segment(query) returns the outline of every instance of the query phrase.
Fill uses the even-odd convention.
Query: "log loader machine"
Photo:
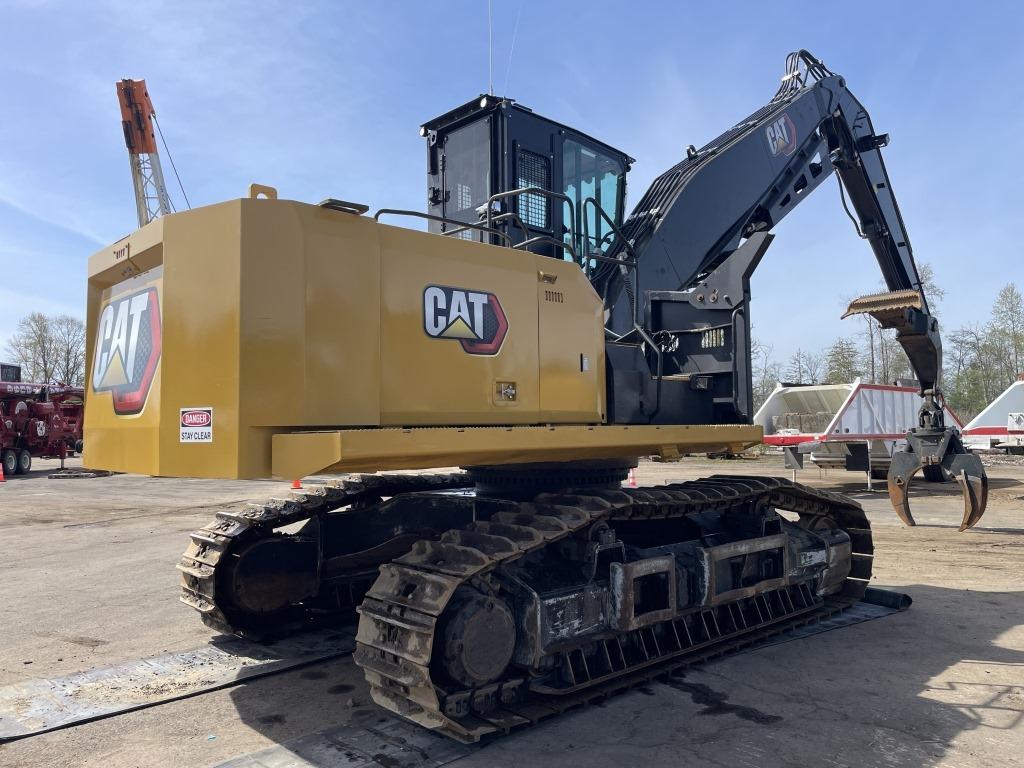
[[[772,228],[835,171],[858,232],[871,246],[891,293],[855,300],[849,312],[868,312],[895,331],[919,379],[924,405],[890,476],[891,499],[902,520],[911,525],[907,488],[915,471],[961,483],[965,500],[964,529],[980,520],[987,499],[985,471],[941,419],[939,329],[927,301],[880,151],[887,142],[839,76],[803,50],[790,55],[782,85],[771,102],[658,177],[628,216],[623,216],[629,155],[509,100],[486,94],[421,126],[428,148],[428,212],[380,210],[331,198],[316,206],[278,199],[273,188],[252,185],[250,197],[163,216],[90,258],[87,465],[164,476],[237,478],[371,472],[217,516],[193,535],[180,563],[183,601],[219,632],[268,636],[358,614],[355,661],[363,668],[375,702],[401,716],[464,741],[525,724],[678,661],[753,639],[788,622],[842,610],[863,598],[870,579],[873,549],[869,522],[859,505],[846,497],[777,478],[725,476],[648,488],[621,487],[639,456],[743,450],[762,441],[761,428],[751,426],[750,277],[773,239]],[[402,214],[428,220],[427,232],[383,224],[378,219]],[[448,475],[394,472],[454,465],[465,469]]]

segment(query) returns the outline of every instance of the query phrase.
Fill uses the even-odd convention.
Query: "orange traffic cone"
[[[0,483],[2,483],[6,482],[3,469],[3,464],[4,463],[0,462]]]
[[[291,488],[294,490],[302,489],[302,485],[300,480],[299,479],[295,479],[292,483]]]

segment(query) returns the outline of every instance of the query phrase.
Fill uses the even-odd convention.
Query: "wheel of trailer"
[[[482,686],[500,679],[511,660],[515,642],[515,627],[512,611],[502,599],[491,596],[487,596],[469,588],[460,588],[442,616],[440,630],[437,636],[440,642],[435,645],[434,661],[453,682],[469,687]]]
[[[925,480],[933,483],[944,482],[943,471],[941,465],[933,464],[935,465],[927,465],[922,468],[922,473]]]
[[[3,451],[0,460],[2,460],[4,476],[13,475],[17,473],[19,463],[18,459],[18,455],[15,450],[8,449]]]
[[[24,475],[31,471],[32,463],[32,457],[30,451],[23,449],[17,454],[17,473]]]

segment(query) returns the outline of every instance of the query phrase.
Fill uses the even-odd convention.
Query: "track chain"
[[[232,554],[237,553],[259,538],[273,535],[275,529],[341,510],[363,502],[370,502],[397,494],[468,487],[472,485],[468,473],[445,474],[365,474],[293,491],[289,498],[275,498],[264,504],[249,504],[241,511],[219,511],[212,522],[190,535],[191,541],[176,568],[182,573],[180,600],[199,612],[205,625],[225,634],[254,634],[252,628],[242,629],[232,623],[230,603],[217,593],[218,571],[229,562]],[[279,626],[268,626],[267,630],[280,630]]]
[[[607,694],[665,672],[666,667],[651,667],[636,675],[625,675],[609,684],[561,698],[561,704],[554,707],[522,702],[527,683],[523,678],[509,678],[469,694],[481,703],[472,716],[455,718],[446,713],[444,689],[433,680],[430,667],[439,619],[458,588],[468,586],[486,594],[494,589],[487,576],[500,566],[577,533],[598,522],[674,517],[756,502],[797,513],[806,528],[839,526],[850,534],[853,553],[851,571],[839,594],[797,621],[810,621],[824,614],[838,612],[862,599],[870,577],[873,548],[868,520],[859,505],[842,495],[813,489],[782,478],[715,476],[700,480],[640,489],[546,493],[463,529],[449,530],[437,540],[419,540],[406,555],[380,567],[380,574],[361,604],[355,661],[363,668],[373,698],[379,705],[406,718],[464,742],[475,742],[483,736],[535,722],[549,712]],[[745,645],[789,622],[743,636]],[[702,650],[702,657],[726,652],[714,647]],[[690,661],[676,660],[674,667]]]

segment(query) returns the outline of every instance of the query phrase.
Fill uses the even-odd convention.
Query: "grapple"
[[[907,444],[905,450],[894,452],[888,476],[888,488],[890,500],[897,515],[908,527],[916,524],[910,509],[909,492],[912,478],[921,469],[926,481],[937,482],[955,480],[960,486],[964,502],[964,512],[959,531],[964,531],[973,526],[981,519],[987,505],[988,479],[980,458],[965,449],[956,431],[950,427],[941,430],[920,428],[907,432]]]
[[[968,452],[955,429],[945,426],[941,397],[937,385],[941,375],[941,343],[936,319],[930,314],[922,293],[917,290],[901,290],[861,297],[852,301],[843,317],[859,314],[867,314],[875,318],[883,328],[894,329],[921,384],[923,404],[919,413],[918,426],[906,434],[907,444],[903,450],[894,453],[888,476],[888,489],[891,502],[898,516],[908,526],[916,525],[909,504],[909,488],[913,476],[920,470],[928,482],[956,481],[960,485],[964,501],[964,514],[959,530],[963,531],[975,525],[981,518],[987,505],[988,479],[979,457]]]

